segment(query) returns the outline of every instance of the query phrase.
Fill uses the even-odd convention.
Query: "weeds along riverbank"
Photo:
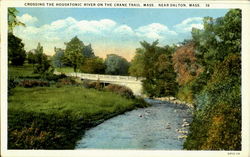
[[[14,86],[9,89],[8,104],[8,149],[73,149],[77,140],[84,134],[84,130],[97,125],[110,118],[139,107],[145,107],[149,105],[142,99],[134,97],[127,88],[114,85],[104,88],[98,82],[78,83],[72,78],[61,76],[53,76],[56,77],[52,81],[27,78],[9,79],[9,87]]]

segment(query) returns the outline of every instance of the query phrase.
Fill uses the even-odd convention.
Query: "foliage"
[[[83,42],[79,39],[78,38],[76,35],[75,37],[71,39],[68,43],[65,43],[66,47],[64,54],[64,62],[65,64],[73,67],[74,71],[75,73],[76,71],[83,62],[84,58],[83,54],[82,54],[84,47],[84,46]]]
[[[33,64],[33,67],[36,62],[36,56],[34,52],[33,51],[29,51],[27,54],[27,59],[29,64]]]
[[[58,84],[63,85],[73,85],[78,84],[75,80],[74,78],[70,77],[66,77],[58,80]]]
[[[115,93],[116,93],[127,98],[134,98],[134,96],[132,90],[124,86],[112,84],[110,84],[104,88],[106,89],[104,90],[109,91]]]
[[[144,71],[145,71],[144,68],[145,70],[144,65],[145,67],[143,60],[144,62],[144,53],[143,49],[139,49],[141,48],[137,49],[136,50],[135,55],[132,60],[128,71],[131,76],[139,77],[143,77],[145,76]]]
[[[15,8],[8,8],[8,32],[11,33],[13,32],[14,27],[19,26],[24,26],[26,25],[17,19],[18,10]]]
[[[228,54],[233,52],[236,53],[241,53],[241,10],[237,9],[232,9],[223,17],[215,19],[208,17],[204,18],[204,30],[193,29],[192,33],[193,39],[197,48],[196,53],[197,61],[206,68],[206,71],[211,73],[214,66],[218,63],[224,60],[224,59]]]
[[[173,59],[174,69],[177,74],[178,74],[176,79],[179,85],[183,85],[191,81],[201,73],[202,71],[201,67],[196,63],[196,59],[194,50],[195,48],[194,44],[191,42],[190,42],[186,44],[177,49],[173,56],[172,61]]]
[[[102,90],[103,89],[103,85],[101,85],[100,81],[90,81],[84,80],[83,85],[85,88],[93,88],[98,90]]]
[[[23,44],[21,39],[15,36],[11,33],[9,33],[8,36],[8,61],[13,65],[23,65],[26,57],[26,54],[24,48],[24,44]]]
[[[86,46],[85,45],[82,52],[84,57],[88,58],[92,58],[95,57],[94,51],[93,50],[91,44],[90,44]]]
[[[129,64],[127,60],[124,58],[115,54],[108,54],[105,60],[106,69],[105,72],[106,74],[117,75],[127,75],[128,73]]]
[[[192,93],[195,93],[195,97],[196,108],[193,121],[190,128],[190,133],[184,145],[184,149],[193,149],[197,150],[201,149],[206,150],[241,150],[241,53],[241,11],[238,9],[232,9],[223,17],[215,19],[207,17],[204,20],[204,30],[193,30],[193,38],[196,44],[196,52],[197,62],[203,66],[204,71],[191,82]]]
[[[19,86],[25,87],[26,88],[30,88],[38,86],[44,87],[42,86],[49,86],[49,82],[48,81],[36,80],[23,80],[19,82]]]
[[[145,78],[146,76],[146,80],[143,80],[143,87],[144,91],[147,95],[151,97],[154,96],[167,96],[171,95],[174,96],[177,90],[178,85],[177,84],[175,80],[176,79],[176,75],[173,68],[172,61],[172,53],[174,52],[175,48],[175,47],[166,46],[164,47],[160,47],[156,45],[158,45],[158,41],[156,41],[151,44],[150,44],[145,41],[144,40],[141,44],[142,48],[137,49],[137,58],[139,55],[142,60],[139,64],[137,61],[137,67],[142,67],[143,71],[138,72],[141,73]],[[134,63],[133,66],[135,65]]]
[[[17,80],[16,82],[14,78],[8,78],[8,95],[14,94],[12,92],[13,87],[14,89],[18,83]]]
[[[35,51],[35,59],[37,64],[35,65],[34,69],[34,73],[37,73],[41,75],[41,76],[46,78],[48,75],[52,75],[52,74],[54,70],[54,69],[51,65],[49,59],[48,61],[48,57],[43,53],[43,48],[40,44],[39,42],[38,45]]]
[[[61,68],[64,66],[65,66],[63,62],[64,56],[64,50],[63,50],[59,48],[55,48],[54,51],[55,49],[55,53],[52,58],[52,63],[54,67]]]
[[[85,59],[85,60],[84,64],[80,67],[81,72],[95,74],[101,74],[105,73],[105,69],[106,67],[102,58],[96,57],[92,57],[94,58],[89,58]]]

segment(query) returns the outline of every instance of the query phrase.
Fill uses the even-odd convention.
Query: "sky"
[[[175,44],[181,42],[185,39],[191,38],[191,31],[193,27],[203,29],[203,17],[209,16],[215,18],[224,16],[228,10],[226,9],[173,9],[133,8],[50,8],[16,8],[19,12],[17,18],[21,21],[26,24],[27,27],[19,26],[14,29],[14,34],[23,40],[26,51],[37,48],[36,47],[39,41],[44,48],[44,52],[48,55],[54,55],[54,47],[65,49],[65,43],[70,41],[75,35],[86,45],[91,44],[94,51],[95,55],[105,58],[107,54],[113,53],[124,57],[130,61],[134,56],[136,48],[140,48],[140,41],[152,42],[158,39],[161,46]]]

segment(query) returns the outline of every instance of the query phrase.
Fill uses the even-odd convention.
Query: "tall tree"
[[[18,10],[15,8],[8,8],[8,29],[9,33],[12,33],[15,26],[24,26],[26,25],[17,19]]]
[[[131,62],[131,64],[128,71],[130,72],[128,73],[132,76],[139,77],[143,77],[145,76],[144,69],[145,69],[144,67],[145,65],[143,61],[144,59],[144,53],[143,49],[139,48],[137,50],[136,48],[136,53]]]
[[[23,65],[26,57],[26,53],[24,49],[24,44],[23,44],[21,39],[15,36],[11,33],[8,33],[8,61],[13,65]]]
[[[83,56],[87,58],[91,58],[95,57],[94,51],[93,50],[91,44],[90,44],[86,46],[84,46],[83,52]]]
[[[54,69],[53,68],[50,63],[50,61],[49,61],[47,56],[43,53],[43,45],[42,47],[40,43],[38,43],[37,48],[35,50],[35,60],[37,64],[35,65],[34,69],[34,73],[37,73],[42,75],[43,76],[47,75],[48,73],[52,73]]]
[[[84,57],[82,53],[84,48],[84,46],[83,42],[79,39],[78,38],[76,35],[75,37],[71,39],[67,44],[66,42],[66,47],[64,55],[64,63],[69,64],[67,65],[73,66],[74,70],[75,73],[78,67],[79,68],[82,63],[83,63],[84,59]]]
[[[174,71],[172,60],[172,54],[175,50],[175,46],[171,47],[169,46],[161,47],[157,46],[158,44],[158,40],[150,44],[146,42],[141,42],[141,44],[145,52],[144,62],[145,66],[145,72],[146,80],[143,81],[143,87],[145,92],[150,96],[175,96],[176,93],[178,88],[178,84],[176,82],[176,74]]]

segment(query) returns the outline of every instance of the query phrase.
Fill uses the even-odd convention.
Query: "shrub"
[[[8,81],[8,93],[9,95],[12,94],[11,89],[15,88],[18,83],[18,82],[13,79],[14,78],[9,78]]]
[[[134,98],[134,96],[132,90],[124,86],[111,84],[107,86],[106,85],[105,90],[108,91],[113,92],[118,94],[122,96],[125,96],[127,98]]]
[[[60,85],[74,85],[78,84],[75,80],[75,79],[71,77],[67,77],[65,78],[59,79],[58,82]]]
[[[30,88],[38,86],[44,87],[42,86],[49,86],[50,85],[48,81],[34,80],[23,80],[19,82],[19,86],[25,87],[26,88]]]
[[[102,90],[103,88],[103,87],[100,82],[101,81],[86,81],[86,79],[83,83],[83,86],[86,88],[93,88],[98,90]]]

